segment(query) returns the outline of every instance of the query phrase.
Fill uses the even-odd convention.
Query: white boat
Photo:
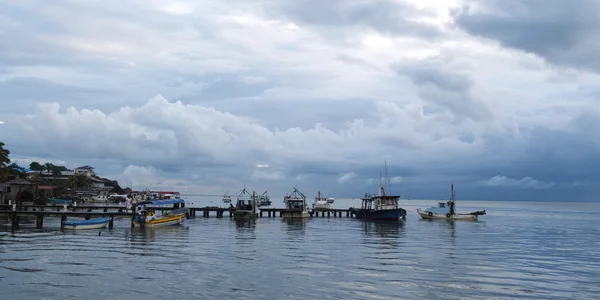
[[[105,195],[98,195],[91,197],[90,202],[99,203],[103,203],[108,202],[109,199],[110,198]]]
[[[323,197],[319,191],[316,197],[315,196],[315,201],[312,205],[313,210],[327,210],[331,208],[330,205],[330,203],[326,197]]]
[[[329,197],[328,196],[327,201],[329,204],[333,204],[335,200],[335,198]]]
[[[425,209],[417,209],[418,214],[425,219],[434,219],[457,220],[468,220],[473,221],[477,220],[479,215],[484,215],[486,214],[485,210],[481,211],[477,211],[469,213],[456,213],[455,208],[455,195],[454,191],[453,184],[451,184],[451,197],[449,201],[445,202],[439,202],[437,207],[432,207]]]
[[[226,192],[223,197],[223,202],[226,203],[231,203],[232,200],[230,195],[228,195],[228,192]]]
[[[92,229],[96,229],[105,228],[109,223],[112,219],[109,217],[104,217],[102,218],[96,218],[88,220],[83,220],[65,221],[63,224],[63,228],[66,229],[76,230]]]
[[[293,193],[284,197],[284,203],[286,204],[286,208],[280,212],[283,219],[298,219],[307,218],[311,215],[308,211],[308,206],[306,203],[306,196],[299,191],[295,187]]]

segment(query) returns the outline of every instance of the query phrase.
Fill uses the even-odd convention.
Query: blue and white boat
[[[101,218],[96,218],[88,220],[81,220],[65,221],[63,224],[63,228],[66,229],[78,230],[87,229],[96,229],[105,228],[109,223],[112,219],[109,217],[103,217]]]
[[[437,207],[432,207],[424,209],[418,208],[417,212],[422,218],[427,219],[435,219],[458,220],[468,220],[473,221],[477,220],[479,215],[484,215],[486,214],[485,210],[481,211],[477,211],[469,213],[456,213],[455,194],[453,184],[451,184],[451,197],[449,201],[445,202],[439,202]]]

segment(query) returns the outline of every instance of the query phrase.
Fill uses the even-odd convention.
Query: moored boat
[[[238,195],[236,204],[234,212],[234,219],[255,219],[258,215],[257,203],[259,198],[256,192],[252,192],[252,195],[244,188],[240,194]]]
[[[232,200],[230,195],[228,195],[228,192],[226,192],[223,197],[222,201],[225,203],[231,203]]]
[[[313,204],[312,205],[313,210],[327,210],[331,208],[330,205],[330,203],[326,197],[322,196],[322,195],[319,190],[317,195]]]
[[[185,200],[178,198],[173,199],[168,199],[158,200],[156,199],[139,202],[140,210],[133,222],[132,226],[139,226],[143,228],[152,227],[158,227],[181,224],[188,214],[188,208],[185,207]],[[161,209],[160,205],[172,205],[172,210]]]
[[[437,207],[432,207],[425,209],[417,209],[418,214],[425,219],[434,219],[457,220],[466,220],[473,221],[477,220],[479,215],[484,215],[486,214],[485,210],[481,211],[477,211],[469,213],[456,213],[455,194],[453,184],[451,184],[451,196],[449,201],[445,202],[439,202]]]
[[[258,205],[261,206],[270,206],[272,202],[271,201],[269,196],[268,191],[266,191],[257,199],[259,200]]]
[[[360,209],[351,208],[351,212],[357,219],[378,220],[397,220],[406,218],[406,211],[399,206],[399,200],[400,196],[390,195],[386,195],[386,191],[384,188],[383,184],[380,184],[378,195],[369,195],[368,192],[362,200],[362,205]],[[385,168],[385,174],[387,190],[389,191],[389,181],[387,173],[387,162]]]
[[[62,224],[64,229],[78,230],[89,229],[96,229],[105,228],[109,223],[112,219],[109,217],[104,217],[100,218],[96,218],[88,220],[78,220],[66,221]]]
[[[284,201],[286,208],[280,212],[283,219],[298,219],[307,218],[311,215],[308,211],[308,206],[306,203],[306,196],[294,187],[294,191],[289,195],[284,196]]]

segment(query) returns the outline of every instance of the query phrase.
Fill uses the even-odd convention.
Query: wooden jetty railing
[[[109,224],[109,228],[113,229],[114,217],[128,217],[132,219],[135,215],[133,211],[123,206],[105,206],[75,205],[0,205],[0,216],[8,216],[11,221],[11,229],[16,230],[19,226],[19,220],[21,216],[36,216],[36,228],[41,229],[43,226],[43,217],[61,217],[61,229],[68,216],[86,218],[106,216],[111,217]],[[229,217],[232,218],[236,208],[210,207],[188,207],[189,210],[187,218],[196,218],[197,212],[202,212],[203,218],[209,218],[213,211],[217,218],[223,218],[225,212],[229,212]],[[314,210],[309,212],[311,217],[330,217],[339,218],[344,217],[351,218],[353,215],[350,209],[328,209],[324,210]],[[281,213],[287,209],[282,208],[263,208],[259,210],[259,217],[281,217]],[[157,210],[172,210],[174,207],[153,207]]]

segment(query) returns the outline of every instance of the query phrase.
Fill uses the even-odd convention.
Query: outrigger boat
[[[311,215],[308,211],[308,207],[306,203],[306,196],[294,187],[292,194],[284,196],[284,203],[286,204],[286,208],[280,212],[283,219],[298,219],[307,218]]]
[[[230,195],[228,195],[228,192],[226,192],[223,197],[223,202],[226,203],[230,203],[232,200]]]
[[[326,210],[330,209],[330,203],[326,197],[323,197],[319,191],[316,197],[315,196],[315,201],[312,205],[313,210]]]
[[[89,229],[96,229],[105,228],[110,221],[111,221],[111,217],[104,217],[102,218],[96,218],[88,220],[81,220],[65,221],[63,224],[63,228],[66,229],[76,230]]]
[[[469,220],[473,221],[477,220],[479,215],[484,215],[486,214],[485,210],[481,211],[477,211],[469,213],[456,213],[455,208],[455,194],[453,184],[451,184],[451,197],[449,201],[445,202],[439,202],[437,207],[432,207],[425,209],[417,209],[417,211],[422,218],[427,219],[435,219],[458,220]]]
[[[256,192],[252,192],[252,195],[244,188],[240,194],[238,195],[234,213],[234,219],[255,219],[258,215],[257,203],[259,198]]]
[[[185,207],[185,200],[176,197],[175,199],[151,200],[144,201],[139,203],[140,209],[132,225],[144,228],[149,227],[157,227],[181,224],[188,214],[188,208]],[[169,210],[161,209],[160,205],[172,205],[173,209]]]
[[[400,196],[390,195],[386,195],[383,185],[380,182],[379,193],[377,196],[366,193],[364,198],[362,198],[362,205],[360,209],[351,208],[351,212],[357,219],[378,220],[399,220],[401,216],[404,220],[406,217],[406,210],[400,208],[398,204]],[[387,163],[385,166],[386,185],[389,192],[389,181],[387,173]]]

